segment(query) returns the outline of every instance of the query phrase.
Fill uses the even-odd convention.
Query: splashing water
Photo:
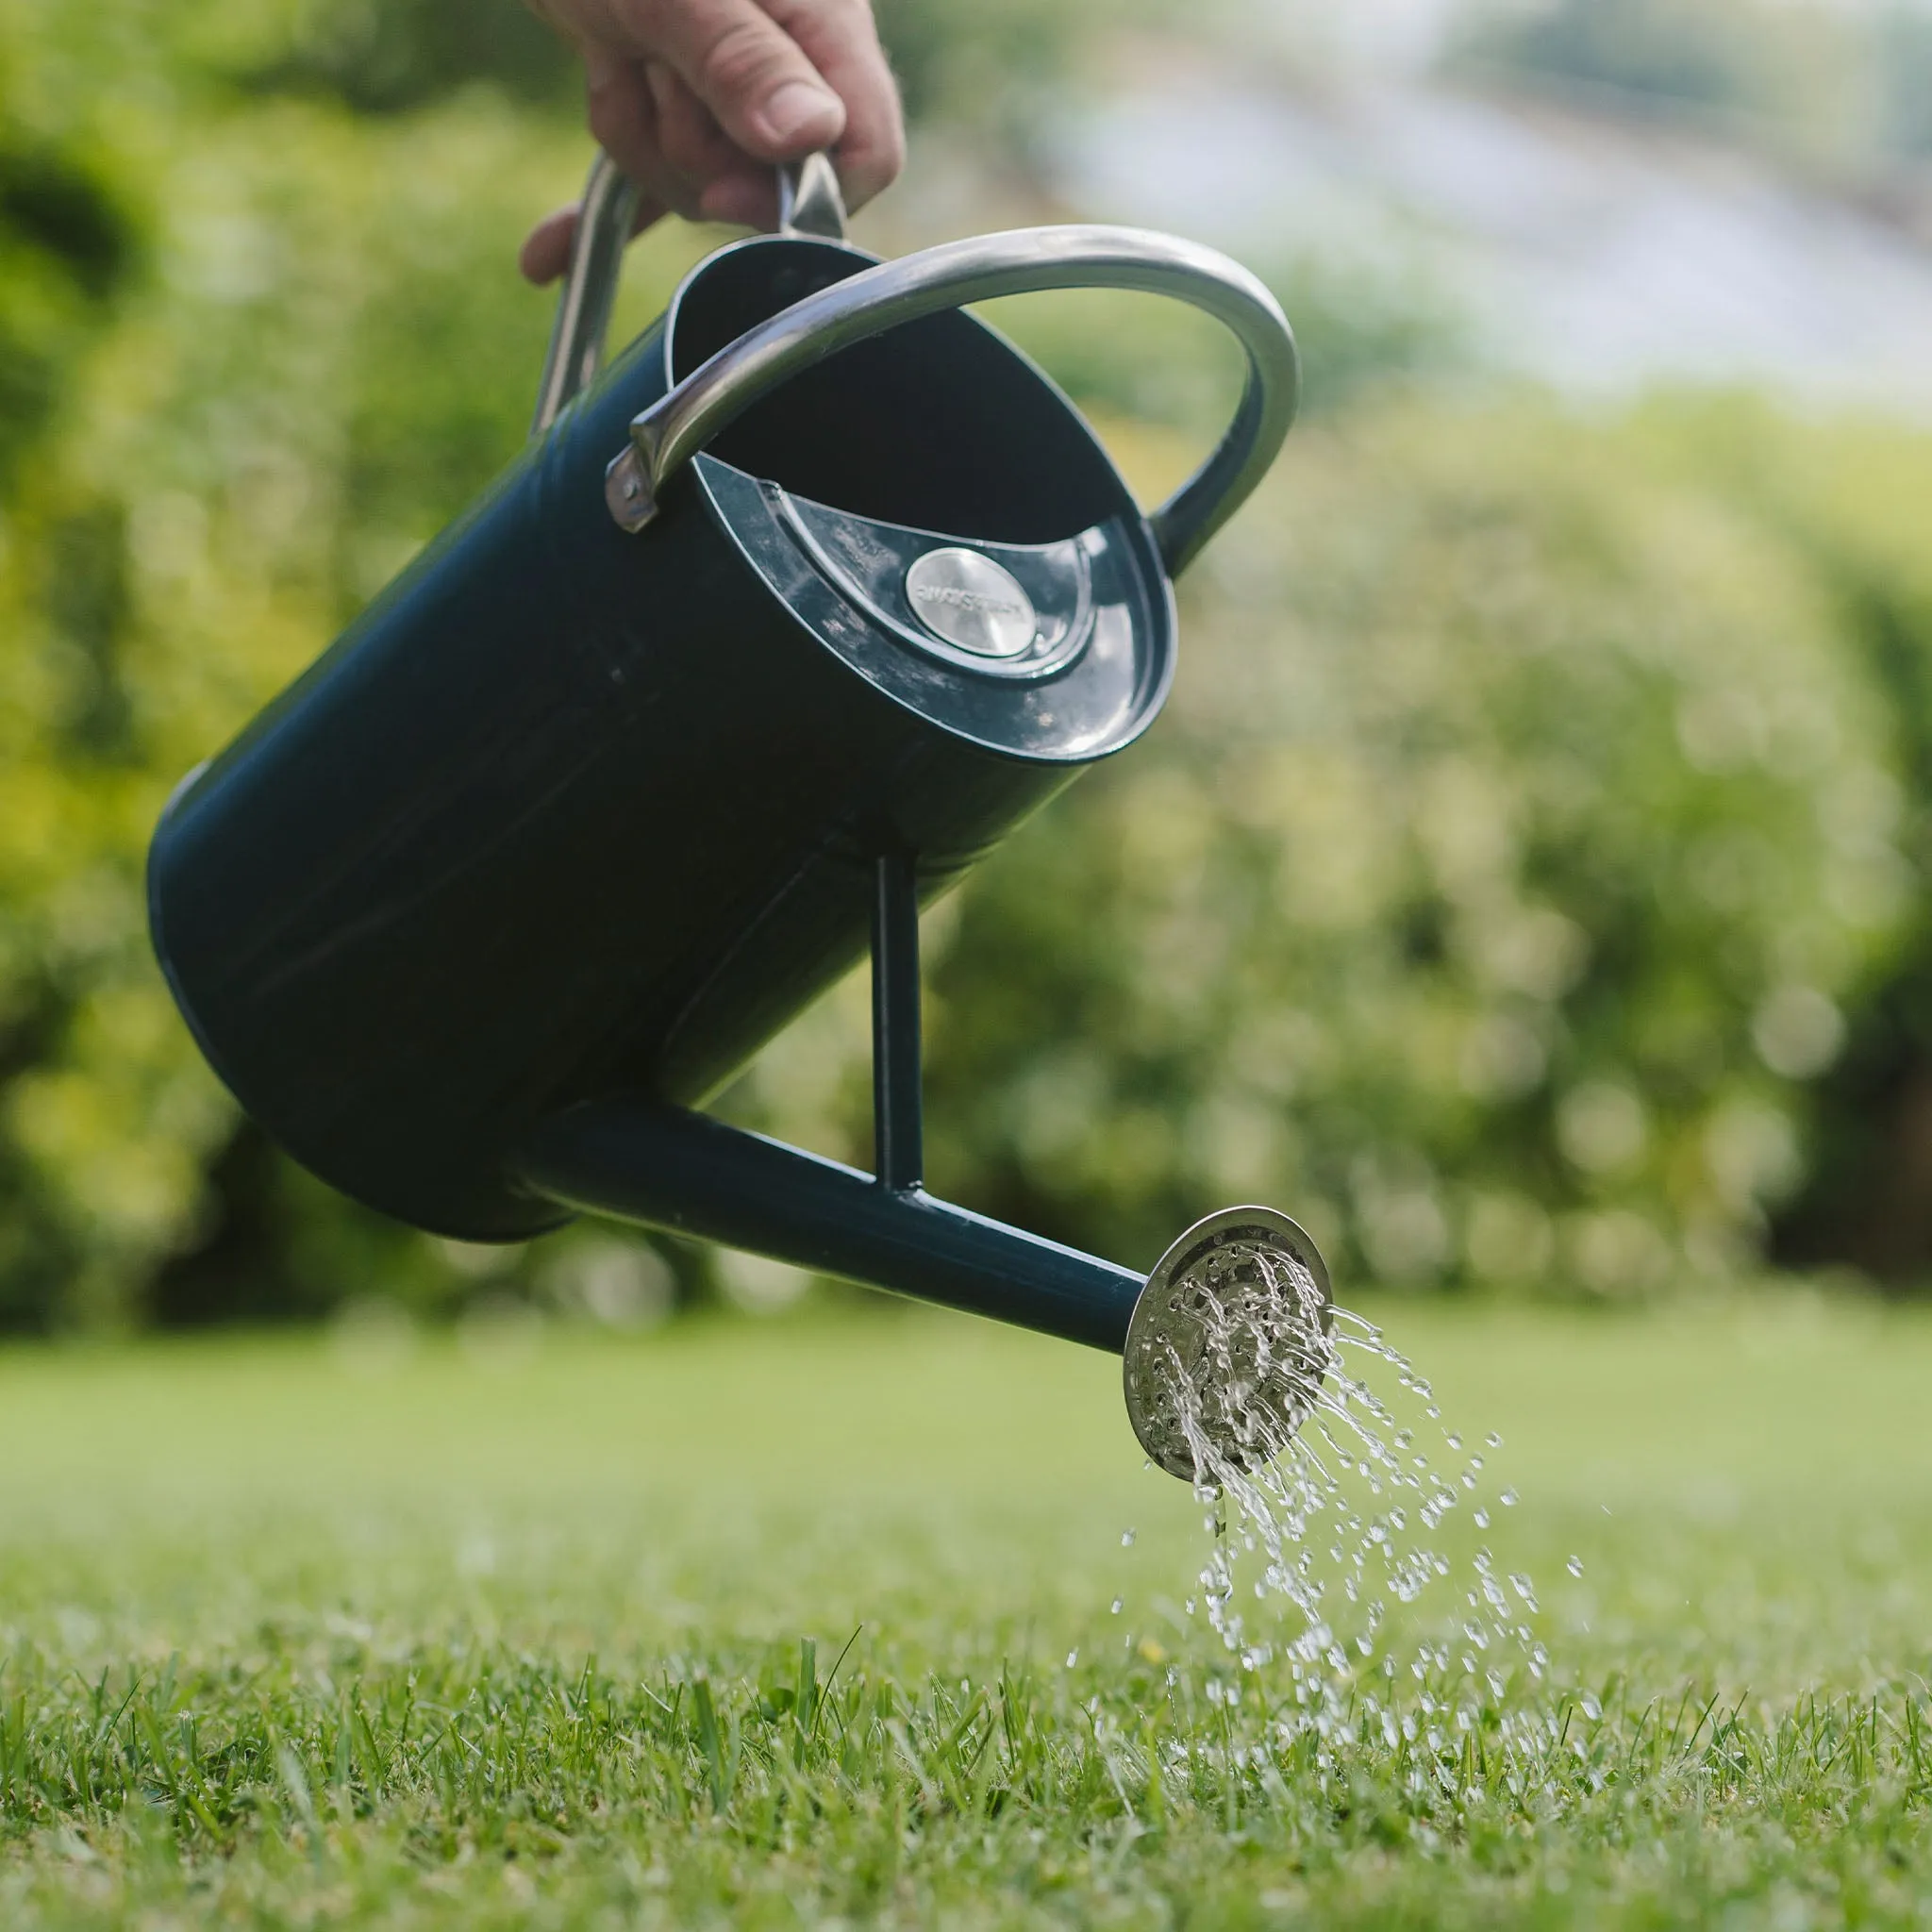
[[[1459,1508],[1481,1529],[1491,1520],[1479,1496],[1484,1458],[1443,1424],[1431,1385],[1371,1322],[1333,1306],[1311,1270],[1277,1244],[1237,1242],[1216,1254],[1211,1291],[1184,1291],[1186,1325],[1153,1339],[1139,1362],[1143,1402],[1162,1423],[1151,1445],[1165,1468],[1189,1475],[1215,1539],[1199,1581],[1207,1620],[1239,1667],[1215,1702],[1239,1700],[1239,1673],[1287,1673],[1289,1696],[1265,1698],[1271,1725],[1286,1738],[1312,1731],[1324,1740],[1344,1728],[1422,1742],[1438,1753],[1488,1714],[1507,1730],[1540,1725],[1528,1704],[1497,1712],[1517,1670],[1541,1683],[1550,1659],[1528,1624],[1539,1605],[1529,1574],[1499,1572],[1491,1549],[1479,1546],[1459,1576],[1428,1539]],[[1417,1443],[1419,1434],[1437,1433],[1452,1456],[1440,1468]],[[1439,1584],[1441,1607],[1409,1610]],[[1392,1375],[1397,1390],[1384,1396],[1369,1381]]]

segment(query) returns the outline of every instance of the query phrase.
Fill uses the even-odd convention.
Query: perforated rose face
[[[1225,1209],[1191,1228],[1158,1263],[1132,1313],[1124,1357],[1124,1386],[1130,1419],[1144,1450],[1162,1469],[1186,1481],[1211,1484],[1217,1459],[1242,1470],[1261,1466],[1278,1455],[1311,1412],[1335,1358],[1327,1270],[1314,1243],[1294,1222],[1270,1208]]]

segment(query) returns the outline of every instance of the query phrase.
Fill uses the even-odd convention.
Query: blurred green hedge
[[[1772,1252],[1912,1277],[1932,1250],[1916,1179],[1932,1157],[1932,936],[1920,909],[1932,783],[1932,579],[1909,507],[1932,500],[1932,443],[1900,432],[1789,423],[1747,403],[1659,402],[1611,422],[1525,397],[1451,403],[1412,377],[1441,359],[1427,320],[1384,312],[1354,336],[1316,284],[1293,285],[1321,319],[1315,347],[1350,383],[1184,588],[1181,683],[1148,741],[1073,790],[930,920],[933,1179],[968,1203],[1142,1262],[1197,1210],[1258,1194],[1306,1217],[1346,1269],[1406,1282],[1509,1281],[1609,1295],[1650,1291]],[[660,1300],[661,1275],[593,1236],[497,1256],[424,1241],[336,1201],[241,1125],[175,1016],[147,952],[140,881],[146,836],[170,787],[288,678],[519,445],[550,308],[508,267],[522,225],[574,185],[585,150],[551,69],[511,85],[489,33],[454,65],[436,53],[448,9],[117,6],[103,21],[26,0],[0,26],[0,1326],[307,1315],[374,1291],[424,1305],[538,1291],[613,1319]],[[738,1114],[865,1158],[864,986],[851,984],[772,1049],[727,1103]],[[1049,306],[1016,325],[1089,400],[1205,421],[1219,391],[1216,364],[1129,303],[1097,330]],[[648,316],[706,238],[672,229],[640,246],[623,313]],[[989,58],[971,35],[920,54],[935,100]],[[1119,427],[1130,466],[1174,467],[1169,431]]]
[[[233,1107],[190,1049],[147,951],[142,880],[146,837],[171,787],[323,646],[363,599],[515,451],[524,433],[552,306],[513,274],[515,237],[579,177],[586,148],[566,116],[532,116],[493,88],[471,88],[407,114],[365,115],[325,93],[260,84],[265,16],[207,6],[172,14],[114,8],[126,39],[91,38],[74,12],[36,4],[0,17],[0,108],[23,161],[0,160],[0,361],[27,374],[0,393],[0,741],[9,809],[0,816],[0,1323],[11,1326],[314,1310],[374,1286],[418,1300],[465,1292],[478,1267],[341,1205],[239,1131]],[[627,299],[633,313],[657,306],[693,242],[671,234],[641,253]]]
[[[1235,1199],[1268,1198],[1305,1217],[1345,1269],[1399,1283],[1522,1282],[1618,1296],[1750,1263],[1842,1134],[1817,1085],[1907,961],[1918,893],[1916,817],[1890,705],[1840,583],[1837,539],[1798,542],[1752,476],[1815,469],[1833,438],[1736,411],[1584,423],[1535,401],[1472,408],[1406,400],[1304,429],[1270,484],[1184,589],[1182,674],[1169,712],[1145,741],[1042,815],[969,887],[935,965],[930,1129],[938,1182],[1051,1233],[1145,1260],[1192,1215]],[[847,1145],[862,1144],[862,1015],[857,1002],[770,1053],[754,1084],[771,1121],[800,1133],[843,1111]],[[1932,447],[1888,443],[1924,501]],[[1727,454],[1745,435],[1757,451],[1748,475]],[[1845,494],[1836,510],[1849,531],[1867,526]]]

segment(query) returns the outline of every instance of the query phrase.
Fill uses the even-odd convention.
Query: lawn
[[[1185,1602],[1208,1547],[1196,1502],[1140,1462],[1109,1358],[924,1310],[811,1309],[759,1323],[710,1319],[627,1340],[506,1324],[416,1341],[375,1327],[334,1336],[0,1351],[0,1924],[505,1925],[864,1923],[1148,1925],[1932,1924],[1932,1317],[1782,1291],[1670,1314],[1615,1315],[1395,1303],[1373,1309],[1439,1387],[1447,1423],[1505,1438],[1489,1472],[1523,1497],[1491,1533],[1500,1565],[1536,1575],[1550,1679],[1514,1673],[1508,1708],[1547,1718],[1542,1747],[1507,1743],[1489,1714],[1439,1748],[1374,1731],[1250,1749],[1279,1683],[1238,1673]]]

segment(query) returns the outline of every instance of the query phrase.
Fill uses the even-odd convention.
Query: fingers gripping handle
[[[531,435],[541,436],[575,394],[590,384],[600,365],[625,248],[636,218],[641,192],[601,150],[592,164],[581,201],[535,409]],[[777,168],[779,230],[839,242],[845,238],[845,212],[836,174],[826,155],[817,154]]]
[[[1227,433],[1199,471],[1150,519],[1167,571],[1177,575],[1242,502],[1269,468],[1293,421],[1299,393],[1299,366],[1291,331],[1272,294],[1250,272],[1215,251],[1167,236],[1124,227],[1082,225],[1022,229],[948,243],[865,270],[801,300],[719,351],[631,424],[631,444],[610,464],[606,495],[614,519],[626,530],[640,531],[655,518],[663,486],[728,424],[787,379],[852,344],[924,316],[993,297],[1063,288],[1114,288],[1168,295],[1213,315],[1238,338],[1248,358],[1242,395]]]

